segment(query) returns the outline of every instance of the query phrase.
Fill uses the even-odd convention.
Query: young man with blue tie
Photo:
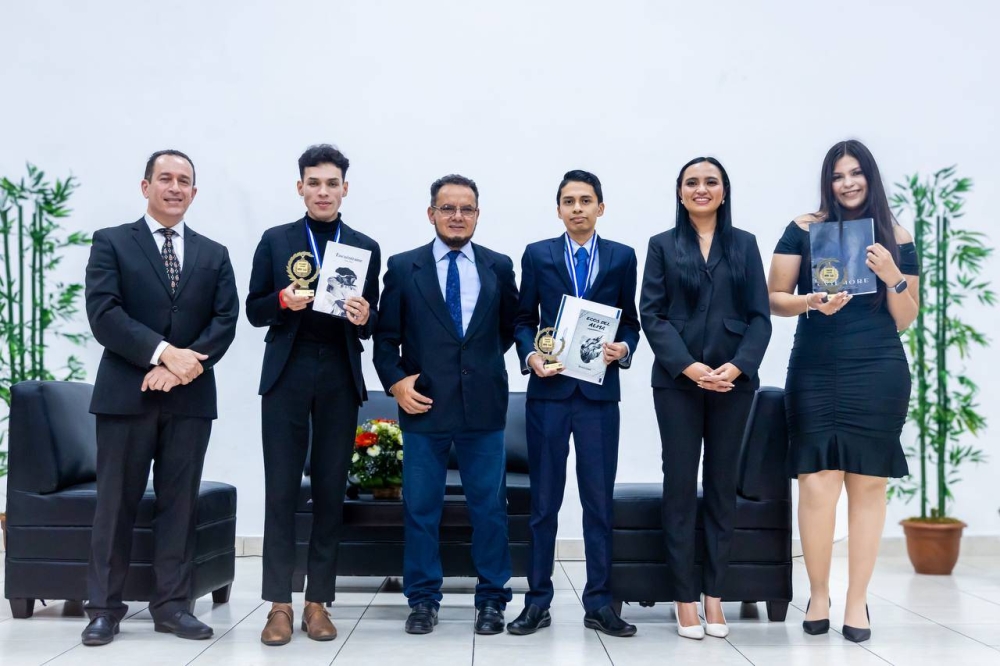
[[[637,628],[623,621],[613,607],[610,586],[612,546],[612,498],[617,467],[620,421],[620,397],[619,368],[628,368],[639,341],[640,325],[636,308],[637,260],[633,248],[597,236],[596,221],[605,211],[601,181],[592,173],[576,170],[566,173],[557,191],[557,212],[567,231],[558,237],[530,244],[523,254],[520,299],[514,334],[523,374],[533,373],[528,382],[526,419],[531,495],[532,548],[524,610],[507,628],[510,634],[527,635],[551,624],[549,609],[554,594],[552,580],[559,510],[563,501],[570,434],[576,447],[578,485],[582,504],[587,580],[582,597],[585,625],[613,636],[633,636]],[[561,369],[546,367],[544,358],[535,352],[534,342],[538,329],[554,326],[563,293],[622,309],[621,320],[614,343],[605,343],[602,351],[607,370],[601,385],[560,375]]]
[[[471,242],[479,219],[478,188],[471,179],[451,174],[433,183],[427,215],[437,234],[431,243],[389,258],[375,337],[374,362],[384,388],[397,399],[405,445],[403,488],[405,528],[404,589],[411,611],[404,628],[411,634],[429,634],[437,623],[443,576],[439,550],[439,533],[449,452],[454,443],[473,532],[472,554],[479,577],[475,597],[477,634],[495,634],[504,631],[503,610],[512,597],[508,582],[511,572],[507,525],[504,432],[509,393],[503,354],[513,345],[513,322],[517,307],[517,290],[511,258]]]

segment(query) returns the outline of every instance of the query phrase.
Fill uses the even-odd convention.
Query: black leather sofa
[[[745,431],[738,463],[738,492],[736,522],[730,561],[722,595],[724,600],[748,602],[765,601],[770,621],[784,621],[792,592],[792,563],[791,558],[792,508],[786,462],[788,442],[782,388],[762,387],[756,394]],[[629,483],[616,485],[614,496],[614,533],[612,579],[612,591],[618,610],[623,602],[637,602],[647,607],[656,602],[671,601],[661,519],[662,483]],[[695,562],[703,561],[703,548],[699,547]],[[699,496],[698,531],[702,524]]]
[[[96,505],[96,452],[95,417],[88,412],[92,390],[91,384],[51,381],[26,381],[12,387],[9,439],[9,471],[7,497],[7,538],[5,592],[15,618],[31,617],[36,599],[85,600],[87,596],[86,581],[93,518]],[[228,484],[202,481],[197,510],[197,535],[192,600],[211,592],[215,603],[228,602],[235,569],[236,488]],[[151,563],[153,551],[152,524],[154,496],[151,483],[141,501],[134,530],[131,561],[124,592],[125,601],[148,601],[154,586]]]
[[[351,487],[344,505],[344,524],[338,556],[338,575],[402,577],[404,540],[402,501],[375,500]],[[505,434],[509,536],[513,576],[526,576],[530,551],[530,491],[525,426],[525,393],[510,392]],[[477,575],[471,556],[472,529],[462,491],[461,481],[453,448],[446,480],[446,500],[441,522],[440,555],[445,576],[468,577]],[[307,463],[302,483],[296,515],[296,566],[292,590],[304,591],[308,545],[312,522],[310,477]],[[372,418],[397,418],[398,410],[396,400],[379,390],[372,390],[359,413],[359,423]]]

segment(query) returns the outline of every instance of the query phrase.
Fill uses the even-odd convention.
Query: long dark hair
[[[697,306],[701,274],[704,269],[697,233],[691,221],[689,213],[681,201],[680,191],[685,172],[689,167],[703,162],[707,162],[717,167],[721,174],[724,191],[723,202],[718,209],[715,235],[719,241],[725,258],[729,265],[734,292],[737,297],[740,310],[744,309],[744,289],[746,282],[744,253],[733,240],[732,212],[732,194],[729,177],[723,165],[713,157],[698,157],[689,161],[681,168],[677,178],[675,192],[676,200],[675,245],[679,276],[689,313]]]
[[[891,212],[878,166],[872,154],[866,146],[859,141],[851,139],[836,144],[827,152],[822,165],[820,192],[820,207],[816,217],[825,222],[870,218],[874,219],[874,230],[875,242],[880,243],[887,249],[898,265],[899,259],[899,252],[893,228],[896,222]],[[858,162],[867,182],[867,195],[863,206],[859,211],[849,212],[841,207],[833,192],[833,178],[836,163],[845,156],[854,157]],[[877,294],[875,302],[876,307],[880,306],[886,297],[884,283],[877,278]]]

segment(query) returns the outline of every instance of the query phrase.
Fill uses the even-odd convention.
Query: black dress
[[[882,477],[902,477],[908,475],[908,466],[900,441],[900,435],[906,418],[911,386],[909,367],[896,326],[885,301],[876,307],[876,294],[856,296],[836,314],[829,316],[817,311],[799,317],[786,378],[785,397],[790,446],[789,464],[791,476],[826,470],[840,470],[851,473]],[[800,255],[802,259],[797,288],[799,295],[812,292],[809,233],[792,221],[775,247],[775,254]],[[919,268],[914,243],[899,244],[899,268],[904,275],[918,275]]]

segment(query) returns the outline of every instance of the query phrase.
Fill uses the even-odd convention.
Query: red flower
[[[376,443],[378,439],[377,434],[369,432],[364,432],[357,435],[355,441],[356,446],[364,448],[364,447],[368,447]]]

